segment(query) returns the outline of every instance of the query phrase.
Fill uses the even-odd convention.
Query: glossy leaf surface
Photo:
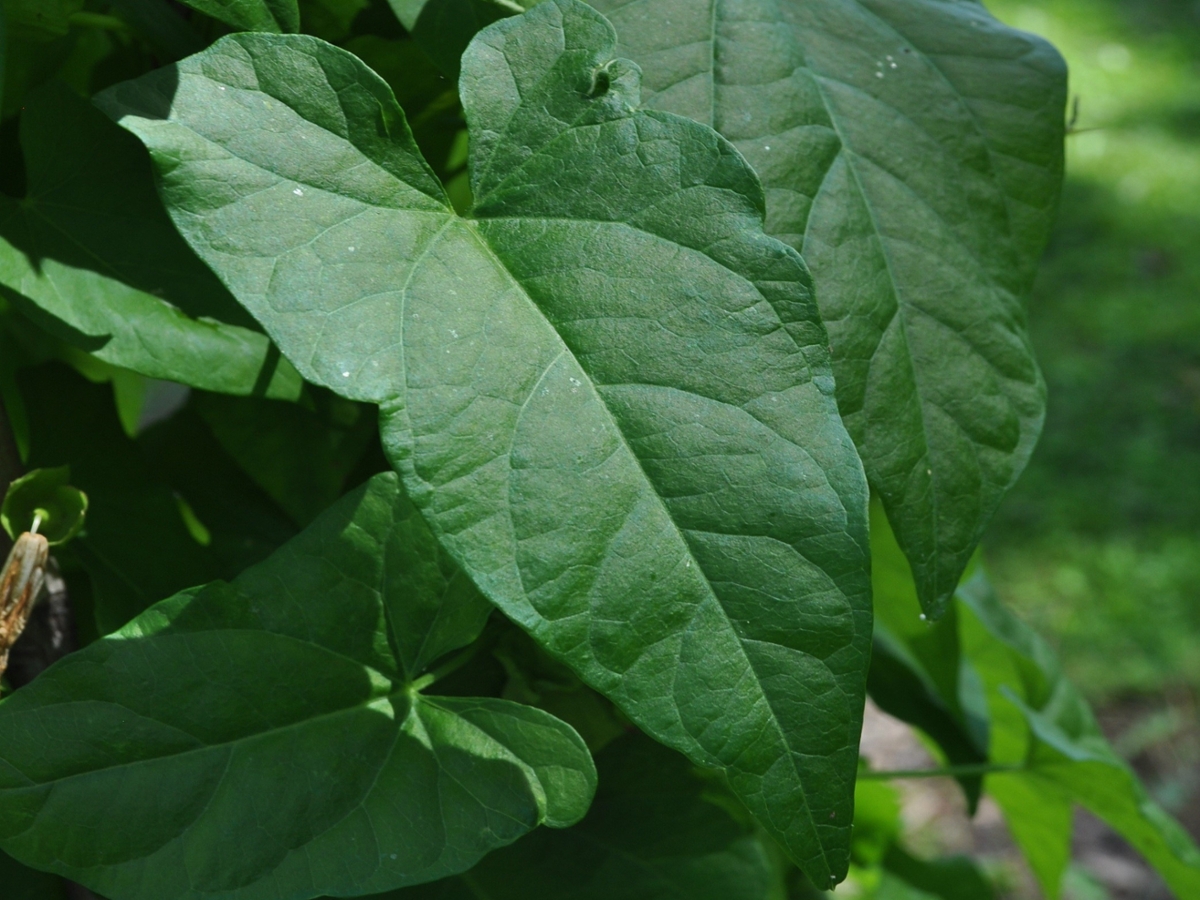
[[[308,378],[349,397],[379,403],[385,449],[441,542],[489,598],[654,737],[727,774],[734,790],[814,879],[826,884],[844,877],[870,625],[866,561],[866,492],[860,464],[836,411],[825,337],[802,262],[793,249],[762,234],[762,188],[741,157],[712,130],[677,116],[638,110],[637,68],[612,57],[613,29],[599,14],[574,0],[554,0],[481,31],[464,56],[461,92],[470,129],[474,220],[457,217],[416,147],[386,84],[350,55],[313,39],[238,34],[183,63],[102,95],[102,106],[152,148],[168,209],[185,236]]]
[[[451,875],[540,824],[567,826],[584,816],[595,787],[595,769],[579,735],[548,713],[502,700],[425,696],[412,681],[431,659],[472,641],[491,608],[437,551],[434,539],[389,472],[348,495],[305,532],[231,583],[217,582],[162,601],[119,632],[68,657],[0,705],[0,843],[19,860],[68,875],[103,894],[128,900],[214,897],[275,900],[376,891]]]
[[[619,30],[619,51],[643,67],[646,106],[684,114],[712,126],[736,144],[762,178],[767,192],[767,230],[801,250],[813,273],[821,313],[831,335],[840,409],[913,570],[922,604],[932,616],[942,612],[998,502],[1023,468],[1042,425],[1044,389],[1026,334],[1023,302],[1045,243],[1061,186],[1066,67],[1050,44],[997,23],[980,3],[937,0],[595,0]]]
[[[222,392],[295,398],[301,379],[221,285],[180,239],[158,201],[144,150],[62,84],[53,84],[31,96],[21,118],[21,136],[28,174],[28,193],[21,201],[0,194],[0,290],[16,307],[52,335],[111,364],[151,376]]]

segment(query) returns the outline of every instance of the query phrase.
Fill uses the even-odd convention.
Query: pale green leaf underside
[[[762,234],[762,189],[742,158],[712,131],[680,117],[637,111],[637,69],[612,58],[612,27],[582,3],[553,0],[482,31],[464,56],[461,91],[472,136],[473,221],[457,217],[418,152],[387,86],[352,56],[313,39],[237,35],[165,72],[116,89],[101,99],[107,111],[144,140],[158,164],[165,201],[181,231],[308,379],[381,406],[385,448],[435,533],[484,593],[655,737],[728,774],[734,789],[812,877],[825,883],[844,876],[870,624],[866,553],[866,489],[858,459],[836,412],[825,339],[803,265],[794,250]]]
[[[229,394],[259,393],[293,400],[302,388],[299,374],[273,350],[266,335],[247,326],[255,325],[174,233],[154,192],[143,150],[64,85],[53,84],[30,97],[21,118],[21,137],[28,164],[28,195],[20,201],[0,195],[0,293],[50,333],[108,363],[149,376]]]
[[[1028,459],[1042,422],[1045,392],[1027,337],[1022,303],[1046,240],[1061,184],[1065,66],[1050,45],[997,23],[980,4],[940,0],[593,0],[619,31],[619,51],[642,66],[648,108],[669,110],[711,125],[736,144],[763,179],[767,197],[767,231],[799,249],[810,267],[833,349],[839,407],[914,571],[922,604],[933,614],[944,608],[995,508]]]
[[[390,473],[345,497],[298,537],[230,584],[218,582],[160,602],[120,631],[72,655],[0,705],[0,839],[6,851],[30,865],[58,872],[120,900],[212,899],[277,900],[366,893],[437,879],[470,868],[485,852],[516,839],[540,823],[566,827],[584,816],[595,787],[595,772],[584,743],[570,727],[541,710],[502,700],[427,696],[413,692],[410,671],[420,671],[423,660],[472,641],[491,607],[476,593],[448,590],[450,561],[428,568],[438,555],[424,523]]]

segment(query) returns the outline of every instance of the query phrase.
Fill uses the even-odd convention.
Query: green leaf
[[[434,539],[390,472],[344,498],[301,535],[237,579],[183,592],[153,607],[122,630],[71,655],[0,704],[0,844],[21,861],[62,873],[108,896],[129,900],[168,900],[219,895],[240,900],[295,898],[386,890],[453,874],[540,824],[566,827],[584,816],[595,787],[595,769],[579,735],[547,713],[502,700],[427,696],[413,682],[428,659],[474,640],[491,608],[437,551]]]
[[[988,721],[971,671],[962,667],[957,605],[952,605],[941,619],[932,623],[921,611],[911,571],[886,520],[881,504],[872,502],[871,515],[872,584],[875,615],[873,651],[867,686],[870,697],[886,712],[922,730],[939,745],[950,765],[966,765],[984,763],[988,757]],[[981,776],[969,776],[959,779],[973,812],[983,786]]]
[[[469,872],[457,877],[376,897],[369,900],[647,900],[682,897],[691,900],[766,900],[769,870],[763,847],[748,828],[706,797],[706,784],[693,773],[686,760],[641,736],[628,736],[612,744],[596,758],[600,786],[587,818],[573,828],[559,832],[538,831],[510,847],[491,854]]]
[[[0,850],[0,882],[4,887],[4,900],[68,900],[63,881],[58,876],[38,871],[24,866]]]
[[[1148,797],[1137,776],[1107,743],[1086,701],[1063,675],[1051,651],[1042,640],[1002,606],[982,572],[966,583],[957,594],[964,608],[973,613],[973,621],[964,627],[984,630],[986,639],[977,633],[973,642],[992,641],[1003,650],[968,655],[987,687],[989,708],[1006,707],[1019,713],[1022,727],[1004,748],[992,752],[994,761],[1023,763],[1025,771],[988,776],[988,790],[996,794],[1007,816],[1024,848],[1031,846],[1042,874],[1051,875],[1063,862],[1056,852],[1030,845],[1044,830],[1039,817],[1074,802],[1082,804],[1124,836],[1162,876],[1178,897],[1200,896],[1200,851],[1180,825]],[[1059,884],[1043,882],[1043,889],[1051,896],[1057,896]],[[1024,802],[1037,793],[1045,797],[1034,805]],[[1014,754],[1020,740],[1021,757]]]
[[[84,0],[2,0],[3,14],[14,39],[37,42],[50,41],[64,36],[69,32],[72,15],[84,8]]]
[[[100,104],[151,147],[166,204],[182,233],[309,379],[351,398],[380,403],[384,448],[440,541],[490,599],[655,738],[726,774],[733,789],[814,880],[826,885],[845,876],[870,625],[865,484],[855,451],[836,413],[825,338],[802,262],[794,250],[762,234],[762,189],[741,156],[712,130],[676,116],[638,111],[636,67],[612,57],[614,33],[602,16],[575,0],[552,0],[481,31],[464,56],[461,92],[470,129],[474,219],[459,218],[417,150],[387,85],[349,54],[311,38],[235,35],[183,63],[101,94]]]
[[[441,71],[451,78],[458,79],[460,72],[460,60],[472,38],[484,27],[502,18],[522,11],[523,7],[512,0],[388,0],[397,17],[419,45],[427,52]]]
[[[913,856],[897,844],[893,844],[883,862],[885,871],[909,886],[940,900],[994,900],[996,893],[992,885],[969,857],[959,856],[930,860],[921,859]]]
[[[225,452],[299,525],[306,525],[345,492],[347,479],[377,435],[374,410],[323,392],[309,406],[262,399],[203,394],[194,397],[191,404]]]
[[[32,95],[21,118],[21,136],[28,174],[28,195],[20,201],[0,194],[0,290],[13,305],[52,335],[111,364],[150,376],[229,393],[264,392],[271,396],[296,398],[301,380],[229,294],[180,239],[157,198],[143,149],[62,84],[53,84]]]
[[[36,469],[15,480],[8,486],[0,513],[0,522],[14,541],[22,533],[33,530],[35,525],[51,546],[61,544],[73,538],[83,526],[88,504],[87,494],[70,485],[70,468],[65,466],[51,469]]]
[[[1048,235],[1062,179],[1066,70],[1057,52],[1042,40],[999,24],[981,4],[951,0],[751,0],[745,4],[695,0],[594,0],[618,28],[620,50],[643,68],[646,107],[673,111],[711,125],[736,144],[763,179],[767,195],[767,231],[799,248],[812,270],[822,314],[830,333],[840,409],[916,576],[920,600],[930,616],[942,613],[998,503],[1026,464],[1042,422],[1045,390],[1027,337],[1023,304]]]
[[[297,0],[181,0],[187,5],[225,23],[238,30],[255,32],[294,33],[300,31],[300,17]]]

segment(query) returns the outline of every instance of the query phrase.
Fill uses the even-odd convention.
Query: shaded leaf
[[[477,592],[447,590],[450,563],[427,565],[436,541],[389,472],[346,497],[297,538],[234,581],[190,589],[158,604],[117,633],[71,655],[0,705],[0,843],[19,859],[68,875],[103,893],[129,900],[166,900],[218,895],[245,900],[356,894],[439,878],[467,868],[486,852],[542,824],[567,826],[583,817],[595,788],[595,771],[584,744],[569,727],[542,711],[501,700],[426,696],[412,678],[428,658],[474,640],[490,607]],[[120,823],[120,827],[95,829],[98,820]]]
[[[180,0],[185,4],[242,31],[294,33],[300,31],[300,17],[297,0]]]
[[[840,409],[913,570],[922,604],[931,616],[942,613],[1000,499],[1023,469],[1040,430],[1045,393],[1026,333],[1024,302],[1053,217],[1062,178],[1066,72],[1062,60],[1046,42],[998,23],[980,3],[932,0],[594,0],[618,28],[620,51],[643,67],[646,106],[676,112],[713,126],[739,148],[763,179],[767,195],[767,230],[801,250],[813,273],[821,313],[830,333]]]
[[[62,84],[52,84],[31,96],[20,123],[28,177],[28,194],[22,201],[0,195],[0,290],[15,307],[54,336],[107,362],[150,376],[232,393],[264,392],[272,396],[294,398],[300,390],[300,378],[175,232],[156,195],[143,149]]]
[[[484,27],[502,18],[522,11],[523,7],[513,0],[388,0],[391,6],[406,29],[412,34],[413,38],[429,55],[441,71],[451,78],[458,79],[460,72],[460,60],[472,38]]]
[[[280,515],[264,508],[251,485],[230,481],[229,488],[237,491],[238,509],[224,522],[210,517],[207,524],[214,536],[211,546],[201,546],[188,531],[177,496],[185,480],[173,482],[155,476],[156,464],[122,431],[107,387],[90,384],[60,365],[53,364],[20,371],[18,380],[30,421],[30,465],[36,467],[71,466],[73,483],[88,494],[90,502],[86,533],[69,545],[91,577],[95,591],[96,623],[102,634],[115,630],[165,595],[220,577],[230,577],[290,536],[286,520],[280,533]],[[210,440],[207,445],[194,445],[209,452],[196,462],[226,474],[235,469]],[[190,491],[191,502],[208,517],[210,507],[221,495]]]
[[[215,395],[197,395],[192,405],[224,450],[297,524],[306,525],[344,493],[347,479],[377,434],[375,410],[323,392],[306,405],[254,398],[243,398]]]
[[[642,900],[685,897],[689,900],[767,900],[769,873],[765,852],[750,830],[706,797],[706,784],[694,775],[685,759],[637,734],[618,740],[596,758],[600,785],[588,816],[575,827],[559,832],[538,831],[510,847],[493,853],[463,876],[375,897],[370,900]]]
[[[59,876],[28,868],[0,850],[0,882],[4,887],[4,900],[68,900],[62,880]]]
[[[182,233],[309,378],[348,397],[380,404],[385,449],[435,533],[489,598],[654,737],[727,774],[733,789],[814,879],[825,885],[844,877],[870,625],[866,563],[866,491],[856,454],[836,413],[825,336],[796,251],[762,234],[762,189],[742,158],[713,131],[679,117],[637,111],[637,68],[612,58],[613,30],[601,16],[574,0],[553,0],[485,29],[465,54],[461,90],[472,138],[473,221],[458,217],[416,149],[388,87],[352,56],[312,38],[236,35],[176,66],[102,94],[102,106],[153,148],[165,201]]]

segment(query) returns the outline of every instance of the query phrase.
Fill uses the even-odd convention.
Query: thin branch
[[[981,763],[979,764],[968,764],[931,769],[879,771],[863,771],[858,774],[858,779],[866,780],[918,779],[925,778],[950,777],[958,778],[1025,770],[1024,766],[1015,764]]]

